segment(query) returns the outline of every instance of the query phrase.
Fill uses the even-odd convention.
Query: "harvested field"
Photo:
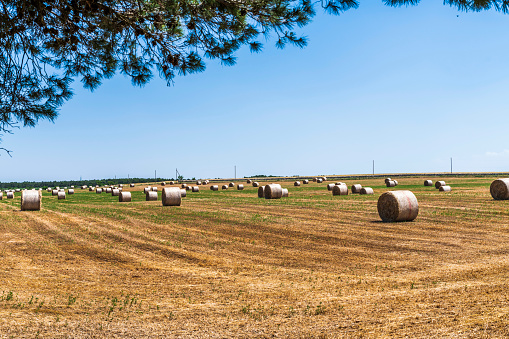
[[[387,188],[381,179],[344,181],[349,186],[356,184],[372,187],[375,194],[333,196],[318,182],[294,188],[293,180],[279,183],[291,190],[288,199],[258,199],[256,187],[247,186],[242,190],[201,191],[183,198],[180,207],[163,207],[160,201],[146,201],[142,189],[149,183],[123,190],[132,192],[132,203],[118,203],[118,197],[81,190],[61,201],[44,190],[41,211],[20,212],[20,196],[0,202],[0,329],[1,337],[83,338],[252,337],[338,337],[501,338],[509,336],[509,200],[495,201],[490,194],[490,185],[495,177],[476,177],[446,178],[454,190],[446,195],[423,185],[424,177],[401,178],[397,187]],[[419,201],[419,215],[414,222],[382,223],[377,212],[377,198],[388,190],[412,190]]]

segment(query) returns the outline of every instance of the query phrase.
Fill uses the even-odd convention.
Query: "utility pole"
[[[373,176],[375,173],[375,162],[373,159]]]
[[[154,178],[156,182],[157,177],[157,173],[156,175],[157,171],[155,169],[155,174]]]
[[[450,158],[451,164],[451,175],[453,172],[453,161],[452,157]]]
[[[234,167],[234,172],[235,174],[234,175],[236,180],[236,164]]]

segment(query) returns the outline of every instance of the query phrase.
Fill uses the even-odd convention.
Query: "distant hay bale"
[[[89,191],[94,191],[94,187],[90,186],[92,187],[89,187]]]
[[[170,185],[174,185],[175,184],[174,181],[170,181],[169,184]]]
[[[147,192],[151,191],[151,187],[145,187],[144,190],[144,194],[147,194]]]
[[[323,179],[321,178],[317,178],[316,182],[318,183],[322,183],[323,181]]]
[[[121,188],[123,188],[123,184],[121,184],[117,185]]]
[[[58,194],[58,200],[62,200],[67,198],[66,197],[65,191],[59,191]]]
[[[120,194],[120,190],[118,189],[115,189],[111,190],[112,197],[113,196],[119,196]]]
[[[186,186],[185,188],[187,191],[192,190],[192,187],[190,186]]]
[[[14,197],[14,192],[10,191],[6,193],[6,198],[9,199],[13,199]]]
[[[306,178],[304,181],[303,179],[303,184],[308,184],[309,182],[308,178],[307,180]]]
[[[355,184],[351,186],[351,192],[354,194],[360,193],[361,188],[362,190],[362,185],[360,184]]]
[[[4,199],[3,198],[3,192],[0,192],[0,200]]]
[[[392,181],[392,179],[390,178],[386,178],[385,180],[385,184],[386,184],[390,181]]]
[[[101,194],[103,190],[100,188],[96,188],[96,194]]]
[[[18,192],[22,191],[19,189],[14,190],[17,192]]]
[[[436,181],[435,184],[435,188],[438,189],[440,188],[438,187],[444,186],[446,185],[445,181]]]
[[[361,187],[360,194],[363,195],[370,195],[374,194],[374,190],[370,187],[363,187],[362,189]]]
[[[490,192],[494,200],[508,200],[509,198],[509,178],[505,178],[503,179],[498,179],[493,181],[490,186]]]
[[[346,185],[346,183],[342,182],[336,182],[335,185]]]
[[[160,182],[161,186],[165,186],[166,184],[166,182],[161,182],[161,184]]]
[[[111,193],[112,192],[112,188],[109,187],[105,189],[105,193]]]
[[[157,201],[158,197],[158,193],[155,191],[147,191],[146,196],[146,201]]]
[[[181,197],[186,197],[187,196],[187,192],[186,189],[180,189],[181,193]]]
[[[395,184],[396,187],[398,185],[398,181],[397,180],[393,180]]]
[[[264,198],[264,191],[265,187],[264,186],[260,186],[258,189],[258,198]]]
[[[294,184],[295,187],[301,186],[301,185],[300,181],[295,181]]]
[[[193,186],[192,188],[192,192],[199,192],[199,187],[197,186]]]
[[[332,191],[332,190],[335,185],[336,184],[331,183],[326,185],[328,186],[327,187],[328,191]]]
[[[185,188],[183,189],[187,188],[187,184],[181,184],[181,188]]]
[[[41,206],[42,198],[42,192],[40,191],[23,191],[21,195],[21,210],[24,211],[40,210]],[[0,193],[0,201],[2,197],[2,193]]]
[[[124,190],[122,189],[124,188],[120,187],[117,189],[121,192]]]
[[[449,192],[451,191],[451,187],[447,185],[443,185],[445,186],[441,186],[439,187],[439,191],[444,192]]]
[[[432,180],[425,180],[424,182],[424,186],[433,186],[433,184]]]
[[[254,187],[259,187],[259,183],[257,182],[253,182],[252,185]]]
[[[313,182],[317,182],[318,178],[313,178]]]
[[[158,191],[158,187],[155,186],[151,188],[152,191],[157,192]]]
[[[76,188],[72,185],[69,187],[72,189]]]
[[[228,185],[222,185],[222,190],[227,190],[228,189]]]
[[[74,194],[74,189],[70,188],[72,189],[68,189],[68,194],[70,195]]]
[[[200,185],[203,183],[200,181],[196,181],[196,185]]]
[[[134,185],[136,184],[131,183],[130,186],[131,188],[136,186]]]
[[[180,206],[181,204],[182,193],[180,188],[176,187],[164,187],[162,191],[162,205],[165,206]]]
[[[218,185],[212,185],[211,187],[210,185],[210,190],[214,191],[218,191],[219,188]]]
[[[334,196],[337,195],[348,195],[348,193],[349,191],[347,186],[345,185],[335,185],[332,189],[332,193]]]
[[[238,184],[237,186],[237,190],[243,190],[244,189],[244,185],[242,184]]]
[[[401,190],[399,191],[391,191],[383,193],[378,200],[377,207],[380,218],[385,222],[404,221],[413,221],[417,216],[419,211],[418,202],[415,196],[411,191],[405,190]]]
[[[393,180],[389,180],[391,181],[386,182],[386,187],[394,187],[396,186],[396,182]]]
[[[277,184],[268,184],[270,185],[266,185],[264,189],[264,195],[265,199],[280,199],[282,196],[282,189],[281,185]]]
[[[57,189],[53,189],[52,192],[52,196],[54,196],[58,195],[59,190]]]
[[[131,192],[120,192],[118,196],[119,196],[119,202],[131,202],[132,197],[131,196]]]
[[[247,179],[246,183],[249,184],[253,183],[252,182],[252,180],[251,179]]]
[[[233,187],[236,185],[232,182],[230,182],[229,185],[229,187]]]
[[[327,177],[323,176],[322,178],[321,176],[322,181],[327,181]]]
[[[289,196],[289,192],[288,189],[284,188],[282,188],[282,197],[287,197]]]
[[[49,187],[45,190],[48,192],[51,192],[52,191],[51,187]]]

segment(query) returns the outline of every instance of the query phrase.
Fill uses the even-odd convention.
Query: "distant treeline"
[[[73,186],[78,187],[84,185],[91,186],[100,185],[98,186],[107,185],[112,185],[125,184],[136,183],[151,182],[172,181],[175,179],[155,178],[119,178],[117,179],[105,179],[83,180],[79,180],[75,181],[71,180],[65,181],[46,181],[36,182],[32,181],[18,182],[7,182],[9,183],[0,182],[0,189],[4,190],[7,189],[17,189],[15,188],[24,189],[40,188],[55,187],[57,186],[62,187],[66,187]]]

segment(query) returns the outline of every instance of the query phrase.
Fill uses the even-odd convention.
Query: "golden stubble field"
[[[141,184],[134,188],[132,203],[118,203],[117,197],[76,189],[76,194],[61,202],[44,191],[42,211],[22,213],[19,209],[19,192],[14,200],[0,200],[0,338],[87,338],[258,337],[361,338],[400,337],[504,338],[509,336],[509,201],[494,201],[489,194],[489,185],[494,178],[445,178],[454,190],[450,193],[440,193],[433,187],[423,187],[423,178],[398,178],[399,187],[387,189],[382,179],[344,180],[347,184],[360,183],[374,188],[375,196],[334,196],[325,188],[328,182],[293,188],[293,182],[282,182],[290,191],[290,198],[278,200],[259,199],[254,188],[244,182],[246,190],[210,191],[208,186],[200,186],[200,193],[188,193],[180,207],[163,207],[160,202],[145,202]],[[417,195],[420,209],[418,218],[414,222],[382,223],[377,215],[376,202],[381,193],[395,189],[410,189]]]

